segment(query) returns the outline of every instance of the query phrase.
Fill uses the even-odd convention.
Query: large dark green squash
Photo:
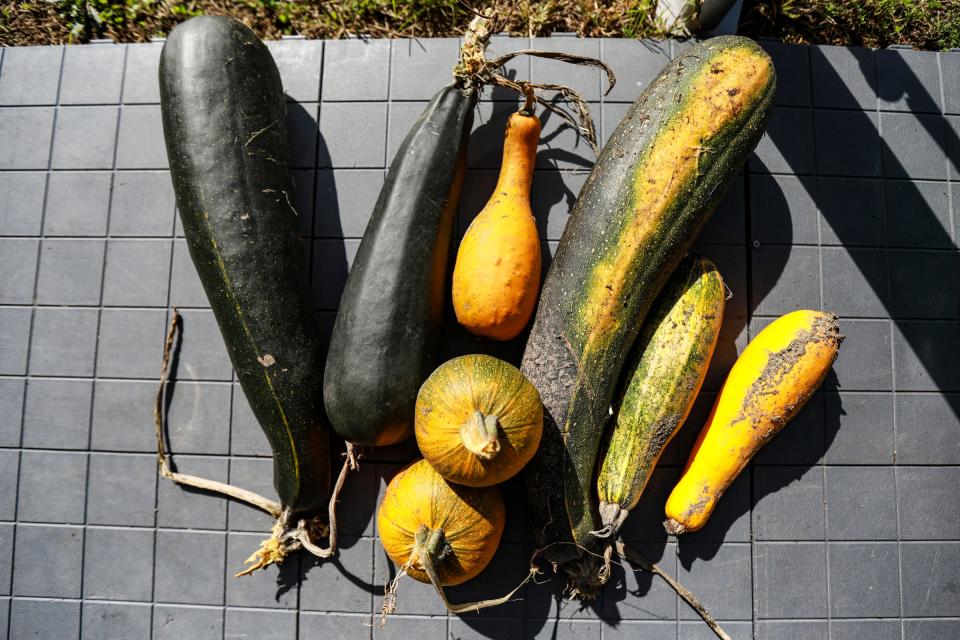
[[[450,242],[465,164],[466,142],[471,128],[476,91],[453,84],[436,94],[396,152],[345,285],[333,331],[326,364],[323,395],[327,413],[336,432],[351,444],[380,447],[398,442],[413,434],[414,405],[419,387],[436,364],[437,332],[441,319]]]
[[[599,558],[607,542],[591,533],[600,529],[595,488],[597,452],[624,360],[655,297],[690,247],[738,169],[759,141],[775,90],[775,74],[769,57],[750,39],[727,36],[697,44],[671,63],[635,102],[603,150],[576,203],[547,276],[521,367],[540,392],[545,406],[545,426],[540,450],[527,469],[528,498],[539,547],[546,549],[545,556],[569,575],[573,594],[593,598],[606,576]]]
[[[243,391],[274,452],[274,483],[283,506],[295,514],[325,507],[329,489],[329,434],[322,407],[322,366],[321,343],[308,290],[303,251],[293,204],[293,183],[288,165],[285,102],[278,71],[268,50],[252,31],[235,20],[221,17],[196,17],[177,27],[165,43],[160,61],[160,82],[163,125],[174,188],[189,251],[212,308]]]

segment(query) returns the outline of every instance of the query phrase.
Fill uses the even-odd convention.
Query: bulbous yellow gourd
[[[540,121],[535,115],[522,111],[511,115],[507,122],[502,166],[494,193],[466,231],[458,250],[453,276],[452,295],[457,320],[472,333],[497,340],[509,340],[521,333],[533,313],[539,289],[541,264],[540,243],[530,203],[530,195],[535,157],[540,131]]]
[[[715,402],[713,409],[692,450],[684,472],[667,500],[665,529],[674,535],[700,530],[706,523],[720,497],[760,448],[784,427],[822,383],[837,355],[842,340],[836,315],[817,311],[800,310],[784,315],[762,330],[744,350],[733,366]]]

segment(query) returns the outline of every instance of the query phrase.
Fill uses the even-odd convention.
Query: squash
[[[763,329],[748,345],[735,363],[719,393],[709,417],[693,447],[683,474],[667,500],[665,528],[672,536],[699,530],[705,525],[718,500],[759,449],[783,428],[822,383],[837,355],[842,340],[836,316],[818,311],[801,310],[784,315]]]
[[[541,262],[540,243],[530,203],[530,195],[536,151],[541,128],[539,119],[531,110],[533,102],[528,100],[527,106],[510,116],[507,122],[501,170],[494,192],[485,206],[470,224],[459,246],[453,275],[452,296],[454,310],[458,321],[472,333],[496,340],[509,340],[519,335],[526,326],[533,312],[539,290]]]
[[[656,301],[634,346],[622,396],[597,479],[599,510],[604,536],[615,535],[631,509],[636,506],[662,452],[686,419],[704,380],[721,327],[726,291],[722,278],[712,262],[704,257],[688,256],[677,269]]]
[[[538,392],[515,366],[488,355],[466,355],[449,360],[434,371],[421,388],[416,403],[415,434],[420,451],[433,468],[448,481],[473,487],[490,486],[504,481],[519,472],[535,453],[540,441],[543,422],[542,406]]]
[[[693,46],[667,66],[635,102],[602,151],[572,211],[543,288],[520,368],[539,390],[546,412],[541,448],[526,469],[528,499],[538,546],[548,548],[546,556],[570,577],[572,594],[593,598],[607,575],[601,570],[602,541],[591,533],[599,529],[595,482],[598,448],[623,364],[652,303],[697,236],[736,173],[759,140],[774,97],[776,81],[771,58],[753,41],[743,37],[721,36]]]
[[[297,229],[297,213],[293,207],[293,183],[288,163],[285,102],[279,74],[269,51],[249,28],[230,18],[206,16],[193,18],[174,28],[164,45],[159,68],[162,120],[171,175],[187,245],[245,395],[274,452],[274,484],[284,511],[292,515],[314,511],[325,505],[329,494],[330,463],[328,427],[321,399],[323,372],[322,343],[313,311],[302,244]]]
[[[427,583],[432,582],[429,573],[434,572],[437,587],[458,585],[477,575],[486,567],[498,547],[505,523],[505,505],[497,487],[471,488],[448,483],[423,458],[406,467],[390,481],[377,515],[378,533],[385,550],[393,562],[416,580]]]

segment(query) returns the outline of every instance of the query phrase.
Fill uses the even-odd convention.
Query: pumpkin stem
[[[474,411],[467,420],[460,428],[460,436],[465,448],[473,454],[486,461],[492,460],[500,451],[498,419],[496,415],[486,415],[479,411]]]

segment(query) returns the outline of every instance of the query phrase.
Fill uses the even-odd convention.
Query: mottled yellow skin
[[[377,525],[382,544],[388,555],[398,567],[410,562],[407,573],[420,582],[429,583],[429,579],[417,557],[421,552],[429,552],[442,586],[451,586],[463,583],[481,572],[492,558],[499,544],[505,522],[505,507],[498,487],[470,488],[448,484],[425,460],[421,459],[405,467],[390,482],[378,511]],[[425,525],[433,532],[442,531],[440,548],[415,551],[415,536],[421,525]]]
[[[540,442],[543,426],[543,411],[539,393],[517,368],[508,363],[488,355],[476,354],[455,358],[438,367],[421,387],[415,408],[415,430],[418,446],[427,461],[447,480],[472,487],[490,486],[505,481],[520,471],[533,456]],[[484,416],[495,416],[497,428],[496,451],[488,460],[471,450],[470,443],[464,441],[461,428],[474,413],[479,411]]]
[[[502,167],[495,190],[487,203],[468,228],[459,247],[453,276],[452,297],[457,320],[472,333],[496,340],[508,340],[518,336],[530,319],[536,303],[540,280],[541,259],[539,238],[530,203],[530,195],[535,157],[540,131],[540,122],[536,116],[517,112],[509,117],[506,129]]]
[[[732,368],[715,402],[713,409],[694,446],[682,476],[667,500],[665,528],[672,534],[697,531],[705,525],[720,497],[760,448],[785,426],[823,381],[836,357],[842,338],[835,315],[817,311],[801,310],[784,315],[762,330],[745,349]]]

